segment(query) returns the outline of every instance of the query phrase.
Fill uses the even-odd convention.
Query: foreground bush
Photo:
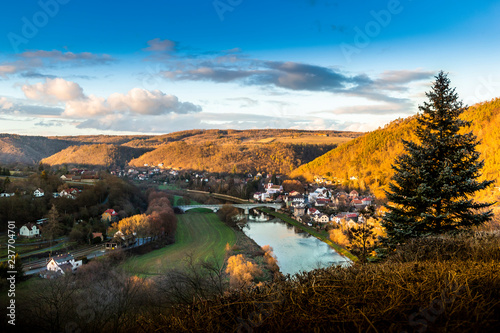
[[[497,262],[481,263],[473,261],[459,262],[443,262],[430,265],[410,263],[385,263],[376,265],[321,269],[299,275],[292,279],[251,290],[239,291],[215,300],[197,302],[188,308],[178,308],[175,312],[155,318],[143,318],[138,322],[148,331],[190,332],[194,331],[215,332],[250,331],[263,332],[324,331],[347,332],[365,332],[369,331],[388,332],[414,331],[423,332],[480,332],[494,331],[500,327],[500,268]]]

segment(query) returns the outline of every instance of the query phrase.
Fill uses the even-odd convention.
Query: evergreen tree
[[[431,91],[425,94],[430,101],[418,107],[423,113],[418,116],[415,133],[420,143],[403,141],[406,152],[397,158],[392,168],[395,172],[386,194],[388,199],[386,207],[389,211],[384,217],[382,223],[387,232],[386,243],[390,245],[403,241],[408,238],[448,232],[479,225],[491,219],[492,213],[488,208],[493,203],[477,203],[472,199],[475,193],[489,186],[493,181],[478,181],[484,163],[476,149],[478,142],[475,136],[470,132],[464,134],[461,130],[471,125],[458,117],[465,109],[454,90],[450,86],[450,81],[445,73],[441,72],[437,76]]]

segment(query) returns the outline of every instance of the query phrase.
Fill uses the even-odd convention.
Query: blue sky
[[[500,96],[499,35],[500,4],[495,1],[471,2],[467,1],[387,0],[382,1],[312,0],[267,1],[253,0],[115,1],[73,0],[13,1],[3,4],[0,30],[0,132],[43,135],[57,135],[147,133],[154,134],[197,128],[278,128],[323,129],[366,131],[375,129],[395,119],[415,114],[438,70],[446,71],[464,102],[472,104]]]

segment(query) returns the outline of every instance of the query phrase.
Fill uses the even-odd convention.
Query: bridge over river
[[[247,203],[249,204],[228,204],[238,208],[243,209],[245,214],[248,216],[250,209],[263,207],[274,208],[277,212],[283,205],[279,203],[257,203],[253,204]],[[217,211],[224,206],[221,204],[214,205],[187,205],[175,206],[184,212],[192,209],[199,208],[203,208],[210,209],[214,212],[218,212]]]

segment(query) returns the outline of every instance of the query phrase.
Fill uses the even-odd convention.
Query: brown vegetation
[[[381,129],[375,130],[336,148],[311,162],[301,166],[289,175],[293,177],[303,177],[309,180],[313,179],[316,174],[328,177],[336,177],[339,181],[347,183],[352,187],[358,187],[362,189],[369,188],[377,198],[385,198],[384,190],[388,189],[387,185],[393,173],[391,166],[395,158],[403,152],[403,146],[401,140],[417,141],[413,134],[416,124],[416,118],[413,116],[408,118],[395,120]],[[500,180],[500,151],[498,147],[500,140],[500,99],[493,100],[472,106],[462,114],[461,118],[472,122],[472,126],[465,131],[473,131],[482,142],[477,148],[485,162],[480,181],[486,179]],[[495,201],[499,199],[497,188],[491,188],[480,193],[478,199],[487,201],[491,200]],[[357,180],[348,180],[355,176]]]
[[[41,163],[47,164],[53,166],[68,164],[73,165],[102,166],[100,167],[125,166],[128,162],[128,161],[145,153],[148,150],[104,144],[99,144],[95,145],[71,146],[49,157],[42,159]]]
[[[157,165],[162,163],[166,167],[173,167],[196,170],[204,170],[212,172],[243,173],[262,171],[273,173],[287,173],[305,162],[310,161],[332,149],[335,145],[295,145],[279,143],[259,144],[221,144],[217,141],[203,144],[179,142],[169,143],[139,157],[129,162],[132,166]]]

